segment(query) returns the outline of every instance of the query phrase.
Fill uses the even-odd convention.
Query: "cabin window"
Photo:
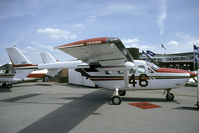
[[[132,74],[134,74],[136,71],[136,69],[130,69],[129,73]]]
[[[121,70],[116,72],[119,74],[123,74],[123,71]]]
[[[138,72],[141,73],[145,73],[146,71],[145,66],[144,65],[140,65],[139,67],[138,65]]]
[[[150,62],[146,62],[146,63],[151,69],[155,71],[159,69],[160,68],[156,65]]]
[[[112,72],[113,71],[107,70],[105,70],[105,74],[111,74]]]

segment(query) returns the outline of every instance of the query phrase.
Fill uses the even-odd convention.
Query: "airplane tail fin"
[[[32,65],[31,61],[22,53],[22,51],[15,47],[9,47],[11,48],[6,48],[7,52],[8,55],[13,65],[16,72],[15,76],[13,77],[15,78],[22,79],[29,75],[33,70],[37,68],[37,65]]]
[[[41,52],[40,55],[44,64],[52,63],[56,63],[57,61],[56,60],[50,53],[46,52]],[[57,69],[53,68],[55,69],[52,68],[50,69],[46,69],[48,70],[47,75],[52,76],[54,77],[57,73],[61,71],[63,69]]]
[[[50,53],[46,52],[41,52],[40,55],[44,64],[48,63],[52,63],[57,62],[56,60]]]
[[[6,48],[8,55],[10,59],[14,66],[15,65],[20,65],[25,64],[23,65],[32,64],[30,60],[26,57],[25,56],[22,52],[22,50],[21,52],[18,48],[14,47],[9,47],[11,48]]]

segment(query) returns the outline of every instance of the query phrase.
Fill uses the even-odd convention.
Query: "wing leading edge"
[[[78,59],[89,64],[90,65],[95,64],[99,64],[102,66],[112,65],[117,64],[123,64],[128,61],[129,62],[133,62],[133,58],[123,44],[120,39],[116,38],[108,37],[104,37],[100,38],[96,38],[84,40],[79,41],[62,45],[57,47],[54,47]]]

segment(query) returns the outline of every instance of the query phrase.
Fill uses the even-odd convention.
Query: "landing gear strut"
[[[197,106],[197,109],[199,109],[199,105],[198,101],[195,105]]]
[[[120,99],[119,94],[120,96],[119,91],[120,93],[119,89],[117,89],[115,90],[115,94],[116,95],[112,96],[111,100],[114,105],[120,105],[121,103],[121,97]]]
[[[170,92],[171,89],[169,89],[168,91],[167,89],[166,100],[171,101],[173,101],[174,97],[175,96],[171,93]]]

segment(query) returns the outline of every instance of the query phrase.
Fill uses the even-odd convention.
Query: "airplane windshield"
[[[146,63],[151,69],[155,70],[155,71],[159,69],[160,68],[156,65],[150,62],[146,62]]]

